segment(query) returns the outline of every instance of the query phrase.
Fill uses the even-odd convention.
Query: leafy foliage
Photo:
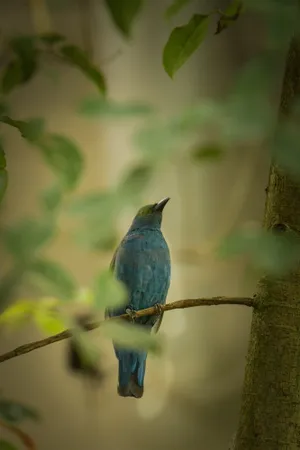
[[[122,346],[138,350],[142,349],[158,354],[162,351],[161,342],[157,335],[152,335],[142,327],[137,325],[130,324],[120,320],[111,320],[106,322],[101,326],[100,330],[103,335],[110,338],[117,343]]]
[[[152,107],[148,104],[138,103],[118,103],[106,100],[100,97],[101,98],[94,98],[86,99],[82,104],[80,108],[80,112],[85,115],[90,117],[111,118],[129,118],[137,116],[146,116],[150,114],[154,111]]]
[[[64,269],[59,263],[45,258],[36,258],[30,265],[27,270],[30,278],[35,280],[35,285],[39,286],[46,294],[55,295],[62,300],[70,301],[74,299],[76,288],[76,283],[71,274]]]
[[[30,261],[37,251],[38,251],[46,245],[54,235],[55,229],[51,223],[47,223],[31,219],[30,218],[26,219],[25,218],[13,226],[8,227],[3,229],[1,236],[4,245],[9,253],[17,260],[25,262]]]
[[[130,38],[132,31],[132,27],[135,19],[141,9],[143,4],[143,0],[105,0],[105,3],[112,18],[114,22],[117,27],[126,38]]]
[[[168,20],[169,19],[180,12],[182,8],[183,8],[190,3],[191,3],[192,0],[173,0],[171,4],[168,7],[165,12],[165,16]]]
[[[283,234],[273,233],[260,228],[252,227],[245,227],[225,239],[220,248],[220,254],[223,256],[247,256],[255,267],[271,275],[281,275],[291,270],[299,262],[300,248],[300,241],[296,234],[290,231]]]
[[[116,279],[111,270],[108,269],[101,272],[96,278],[94,284],[94,303],[97,309],[102,310],[109,306],[110,307],[122,306],[127,300],[128,294],[123,284]]]
[[[172,32],[165,46],[163,53],[163,63],[165,70],[172,79],[174,75],[183,65],[198,48],[203,41],[206,35],[208,29],[209,19],[208,15],[195,14],[186,25],[180,27],[176,27]]]
[[[0,399],[0,415],[1,419],[8,423],[15,425],[18,425],[25,420],[29,420],[38,421],[40,417],[36,410],[33,408],[18,402],[2,397]]]
[[[106,94],[106,84],[104,76],[94,64],[92,64],[85,52],[78,47],[74,45],[65,45],[60,48],[61,55],[70,63],[82,71],[83,74],[94,83],[102,94]]]
[[[235,22],[239,17],[243,10],[244,5],[242,0],[232,0],[229,5],[219,19],[217,25],[217,29],[215,33],[215,34],[219,34],[220,33],[224,30],[231,24]]]

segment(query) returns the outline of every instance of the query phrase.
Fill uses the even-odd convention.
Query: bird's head
[[[162,213],[166,205],[170,199],[168,196],[157,203],[144,206],[140,208],[135,217],[132,224],[131,229],[144,228],[144,227],[155,228],[160,228],[162,220]]]

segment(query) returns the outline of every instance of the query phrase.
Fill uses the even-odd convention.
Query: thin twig
[[[5,423],[5,422],[1,420],[0,423],[0,427],[5,428],[13,433],[18,436],[18,437],[22,442],[26,448],[26,449],[31,450],[36,450],[36,446],[32,438],[26,433],[12,424]]]
[[[250,307],[254,307],[254,301],[252,298],[240,297],[233,298],[221,297],[213,297],[210,298],[185,299],[162,305],[162,311],[168,311],[176,309],[181,309],[199,306],[233,305],[242,305]],[[9,352],[0,355],[0,363],[19,356],[62,340],[72,337],[72,331],[69,329],[62,332],[38,341],[36,341],[20,346]],[[137,311],[136,312],[135,316],[138,317],[157,314],[157,308],[153,307]],[[90,331],[96,329],[103,323],[103,321],[85,324],[85,331]],[[123,315],[114,317],[107,320],[121,319],[119,318],[129,319],[128,313]]]

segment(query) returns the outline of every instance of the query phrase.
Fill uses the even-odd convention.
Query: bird
[[[171,276],[171,264],[169,248],[161,230],[163,210],[171,197],[167,197],[156,203],[147,205],[140,208],[134,218],[128,231],[113,255],[110,267],[117,279],[127,287],[128,297],[124,306],[113,309],[107,308],[105,312],[105,318],[115,317],[126,313],[130,317],[131,321],[150,331],[158,332],[163,318],[163,311],[162,307],[166,302]],[[118,382],[117,393],[122,397],[142,398],[144,392],[144,381],[146,368],[147,352],[134,349],[123,348],[113,341],[115,354],[118,360]],[[150,316],[136,317],[135,311],[156,306],[157,314]]]
[[[106,308],[105,313],[105,319],[125,314],[129,316],[131,321],[141,326],[146,330],[158,332],[163,319],[162,305],[166,304],[166,299],[170,285],[171,269],[170,250],[161,230],[163,210],[171,198],[167,197],[157,203],[146,205],[139,209],[132,222],[126,234],[114,253],[110,267],[116,278],[125,285],[128,295],[127,299],[122,307],[114,308]],[[142,398],[144,391],[144,382],[147,356],[147,352],[134,349],[123,348],[113,341],[115,354],[118,360],[118,384],[117,391],[120,397],[127,397]],[[71,372],[77,373],[93,382],[101,383],[104,377],[103,370],[96,365],[83,363],[76,341],[71,340],[68,350],[68,367]],[[151,316],[135,317],[135,311],[156,306],[157,314]],[[88,330],[86,324],[92,321],[92,317],[89,315],[78,317],[77,324],[84,332]]]

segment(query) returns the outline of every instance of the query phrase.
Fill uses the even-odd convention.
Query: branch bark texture
[[[215,297],[211,298],[201,298],[181,300],[162,305],[163,312],[179,309],[189,308],[199,306],[232,305],[242,305],[250,307],[254,306],[255,299],[243,297],[232,298],[220,297]],[[18,347],[13,350],[1,355],[0,356],[0,363],[25,354],[35,350],[71,337],[73,332],[70,330],[64,330],[63,332],[46,338],[41,340],[32,342]],[[140,317],[144,316],[157,314],[157,310],[154,306],[143,310],[136,311],[136,317]],[[85,324],[85,331],[90,331],[99,327],[103,321],[99,321],[88,324]],[[108,320],[113,320],[122,318],[126,319],[129,315],[125,314]]]
[[[234,450],[295,450],[300,448],[300,300],[300,266],[287,276],[275,279],[265,277],[260,280],[256,297],[257,303],[253,313],[251,335],[246,368],[239,425]],[[278,167],[272,164],[270,174],[265,211],[264,225],[268,230],[283,224],[282,231],[287,227],[296,230],[300,230],[300,184],[294,181]],[[287,59],[280,108],[280,117],[288,115],[294,98],[300,94],[300,49],[299,40],[295,38],[291,42]]]

